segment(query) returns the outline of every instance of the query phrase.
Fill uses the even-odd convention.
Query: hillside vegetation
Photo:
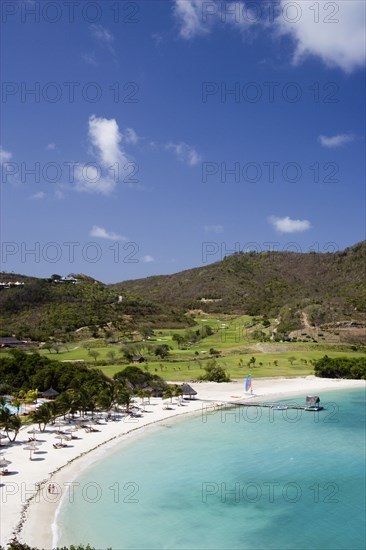
[[[50,337],[63,339],[83,327],[87,327],[92,335],[99,336],[101,328],[123,331],[135,329],[139,325],[169,327],[189,326],[189,319],[180,312],[170,306],[154,304],[146,299],[126,293],[120,298],[121,293],[114,289],[85,277],[78,284],[58,284],[46,279],[27,279],[23,287],[7,289],[0,292],[0,331],[2,336],[14,335],[19,338],[28,338],[34,340],[45,340]],[[2,278],[7,280],[7,276],[2,273]]]
[[[219,312],[229,314],[266,315],[270,317],[280,317],[283,322],[288,324],[287,330],[292,330],[303,326],[302,312],[305,311],[311,324],[318,325],[350,319],[364,321],[366,310],[366,289],[364,283],[366,268],[366,240],[341,252],[333,253],[293,253],[285,252],[237,253],[213,264],[171,275],[150,277],[145,279],[127,281],[113,285],[116,289],[135,293],[155,302],[187,309],[200,309],[206,312]]]

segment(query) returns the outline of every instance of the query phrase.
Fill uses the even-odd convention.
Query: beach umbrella
[[[34,452],[38,450],[38,447],[35,445],[30,444],[25,447],[24,446],[24,450],[29,450],[30,452],[30,460],[32,460],[32,452]]]
[[[57,438],[55,439],[60,439],[60,443],[62,444],[62,442],[65,436],[61,434],[54,436]]]
[[[73,438],[73,434],[77,431],[76,427],[71,427],[67,429],[66,432],[70,434],[71,434],[72,439]]]
[[[36,439],[36,434],[40,433],[39,430],[37,430],[34,426],[32,429],[27,432],[29,434],[33,436],[33,439]]]
[[[3,457],[1,457],[0,460],[0,468],[3,469],[9,465],[10,463],[11,465],[11,461],[8,460]]]
[[[33,428],[26,433],[33,434],[37,434],[41,432],[35,428],[37,427],[33,426]]]

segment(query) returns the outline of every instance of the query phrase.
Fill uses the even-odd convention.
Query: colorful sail
[[[245,392],[249,392],[251,388],[251,375],[248,375],[246,379],[245,386]]]

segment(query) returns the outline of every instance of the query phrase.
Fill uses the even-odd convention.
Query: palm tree
[[[174,391],[174,395],[177,397],[181,396],[183,395],[183,391],[182,386],[177,386]]]
[[[97,394],[96,399],[97,410],[104,411],[111,409],[113,402],[113,391],[108,391],[108,389],[103,389]]]
[[[129,413],[129,411],[133,396],[133,393],[125,387],[124,387],[119,390],[117,395],[116,398],[117,403],[126,407],[126,412]]]
[[[37,423],[40,431],[43,432],[45,431],[47,425],[50,421],[52,417],[51,408],[50,410],[49,404],[44,403],[42,406],[30,413],[30,418],[32,422]]]
[[[0,427],[5,431],[10,442],[14,442],[18,434],[21,427],[21,421],[19,415],[11,414],[9,410],[3,407],[0,411]],[[14,436],[12,439],[9,433],[14,432]]]
[[[166,399],[170,398],[172,404],[172,399],[174,395],[174,392],[172,387],[169,387],[164,391],[163,396]]]

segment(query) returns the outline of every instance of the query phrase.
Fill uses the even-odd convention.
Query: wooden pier
[[[206,399],[202,402],[216,403],[220,406],[233,406],[237,405],[245,407],[252,407],[269,408],[273,410],[288,410],[286,409],[301,410],[318,412],[325,409],[318,404],[314,406],[308,405],[289,404],[285,403],[273,402],[272,403],[266,402],[262,402],[239,400],[232,401],[212,400],[208,400]]]
[[[268,408],[280,410],[285,410],[290,409],[312,411],[319,411],[324,409],[324,407],[320,406],[313,407],[305,405],[295,405],[283,403],[263,403],[259,402],[237,401],[228,401],[227,404],[232,405],[238,405],[248,407],[255,407]]]

